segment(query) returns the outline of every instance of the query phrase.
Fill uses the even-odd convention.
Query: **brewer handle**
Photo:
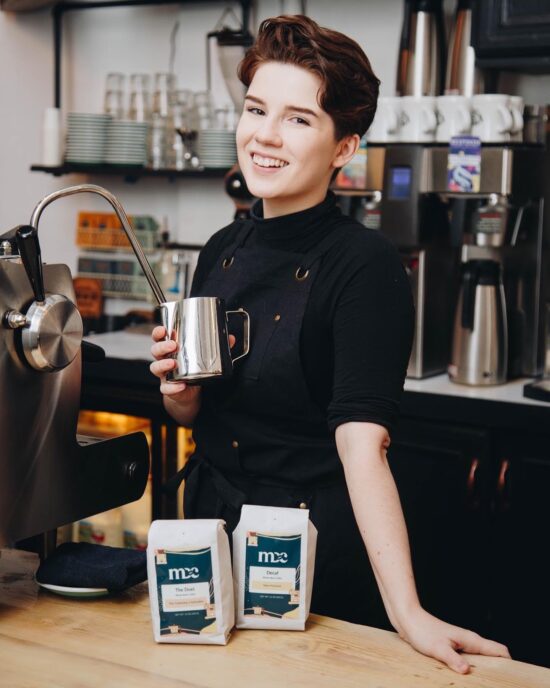
[[[226,316],[231,314],[235,314],[240,315],[244,318],[244,323],[243,328],[244,332],[243,341],[243,353],[235,357],[230,357],[233,363],[241,358],[245,356],[249,353],[250,331],[250,318],[248,313],[243,309],[234,310],[226,311]]]
[[[44,302],[45,298],[41,252],[36,229],[30,225],[21,225],[16,230],[16,237],[19,253],[30,283],[34,293],[35,301],[40,303]]]
[[[474,327],[474,318],[477,278],[475,274],[471,271],[466,271],[463,276],[462,289],[462,303],[461,324],[462,328],[473,331]]]

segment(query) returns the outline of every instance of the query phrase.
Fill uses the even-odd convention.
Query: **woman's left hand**
[[[421,653],[439,660],[458,673],[464,674],[469,672],[470,666],[464,657],[459,654],[460,650],[468,653],[511,658],[506,646],[483,637],[474,632],[447,623],[428,613],[423,608],[418,608],[401,626],[399,633],[400,637]]]

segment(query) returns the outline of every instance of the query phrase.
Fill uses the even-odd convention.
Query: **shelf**
[[[84,174],[113,175],[124,177],[126,181],[136,181],[142,177],[159,177],[173,180],[177,178],[223,178],[230,168],[207,168],[200,170],[185,170],[163,169],[155,170],[138,166],[113,165],[109,164],[87,164],[65,163],[63,165],[57,166],[31,165],[31,170],[59,176],[78,173]]]

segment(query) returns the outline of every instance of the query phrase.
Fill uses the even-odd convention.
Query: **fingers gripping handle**
[[[226,311],[226,315],[234,314],[242,316],[244,320],[243,321],[244,334],[243,335],[243,351],[240,355],[231,358],[233,363],[241,358],[245,356],[249,353],[250,331],[250,318],[248,313],[242,309],[239,309],[234,311]]]

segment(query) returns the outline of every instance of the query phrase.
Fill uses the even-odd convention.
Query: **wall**
[[[179,180],[173,183],[163,179],[143,179],[132,186],[113,176],[88,178],[84,175],[57,178],[29,171],[29,166],[40,159],[41,123],[43,110],[53,102],[53,45],[50,13],[46,10],[27,14],[0,13],[0,231],[28,220],[35,204],[43,196],[66,185],[87,182],[104,185],[117,195],[130,214],[149,213],[159,218],[166,217],[173,236],[181,241],[203,243],[217,229],[232,219],[233,204],[224,193],[221,180]],[[205,34],[215,26],[224,8],[223,4],[206,2],[185,6],[161,6],[137,8],[117,8],[65,14],[63,61],[63,106],[65,111],[101,111],[105,76],[110,71],[154,73],[167,70],[170,56],[169,36],[176,20],[181,22],[176,44],[175,67],[180,86],[202,91],[206,87]],[[349,34],[363,46],[382,82],[381,93],[393,94],[402,9],[401,0],[308,0],[308,13],[319,22]],[[75,220],[78,209],[105,209],[105,203],[99,198],[79,196],[58,201],[45,211],[41,225],[41,239],[45,260],[65,262],[75,270],[77,250],[74,244]],[[284,11],[299,11],[299,1],[258,0],[255,21]],[[532,102],[550,101],[550,77],[527,77],[524,84]],[[522,92],[522,79],[512,75],[512,83],[518,94]],[[454,3],[446,0],[451,9]]]

